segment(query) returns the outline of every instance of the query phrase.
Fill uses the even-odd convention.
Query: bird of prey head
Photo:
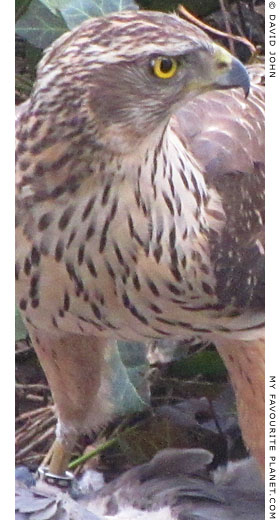
[[[108,146],[119,153],[128,151],[133,144],[151,134],[159,127],[165,126],[169,118],[185,99],[214,88],[228,88],[240,86],[248,93],[249,87],[249,76],[242,64],[221,47],[215,44],[198,28],[177,17],[155,12],[122,12],[103,18],[88,20],[72,32],[64,35],[54,43],[43,59],[38,72],[37,93],[42,89],[47,89],[49,94],[44,102],[49,104],[46,110],[58,111],[65,122],[65,118],[72,119],[78,109],[81,115],[81,106],[88,125],[94,118],[95,124],[94,133],[100,145]]]

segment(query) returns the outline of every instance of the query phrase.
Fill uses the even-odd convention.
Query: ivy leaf
[[[26,338],[28,333],[22,319],[19,311],[16,306],[15,313],[15,340],[17,341],[22,340]]]
[[[204,378],[216,381],[218,379],[226,376],[226,370],[223,362],[216,350],[205,350],[185,359],[177,360],[170,364],[168,372],[169,377],[192,378],[200,374],[204,375]]]
[[[40,2],[46,6],[53,14],[55,14],[62,9],[68,5],[73,0],[40,0]]]
[[[16,21],[22,16],[27,9],[31,1],[32,0],[15,0],[15,17]]]
[[[65,32],[68,28],[59,11],[55,14],[38,0],[32,0],[26,12],[18,21],[16,25],[16,33],[30,43],[39,48],[44,49]]]
[[[98,17],[113,12],[125,10],[134,10],[139,8],[133,0],[68,0],[68,2],[64,1],[64,6],[59,9],[68,27],[71,29],[75,27],[85,20],[91,17]]]
[[[116,414],[121,415],[134,412],[140,412],[147,408],[148,404],[149,394],[148,388],[145,384],[145,373],[148,369],[148,363],[146,359],[146,354],[142,344],[120,342],[119,346],[115,345],[110,352],[110,364],[112,375],[112,394],[115,408],[114,410]],[[127,352],[129,350],[132,350],[128,361]],[[143,357],[139,356],[139,350],[143,353]],[[124,356],[122,361],[121,351],[123,351],[122,355]]]

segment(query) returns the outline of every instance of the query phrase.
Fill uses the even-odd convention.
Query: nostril
[[[228,67],[228,63],[223,61],[219,62],[217,64],[217,69],[222,70]]]

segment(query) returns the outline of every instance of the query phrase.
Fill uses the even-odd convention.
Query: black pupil
[[[171,71],[173,65],[173,61],[171,59],[167,58],[162,58],[160,66],[161,72],[166,73],[170,72],[170,69]]]

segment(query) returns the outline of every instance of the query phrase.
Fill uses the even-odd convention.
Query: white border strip
[[[280,332],[279,328],[280,318],[280,194],[280,54],[280,0],[266,0],[266,7],[266,203],[267,233],[266,237],[267,247],[266,292],[266,397],[266,507],[265,520],[280,518],[280,444],[280,404]]]
[[[13,2],[7,2],[5,12],[2,6],[3,14],[3,21],[0,36],[1,60],[1,94],[0,98],[1,150],[1,201],[0,205],[1,267],[0,321],[1,325],[1,363],[0,392],[1,424],[0,432],[1,456],[0,488],[4,490],[1,494],[1,509],[4,518],[14,518],[14,386],[14,317],[15,313],[14,300],[14,62],[14,9]]]

